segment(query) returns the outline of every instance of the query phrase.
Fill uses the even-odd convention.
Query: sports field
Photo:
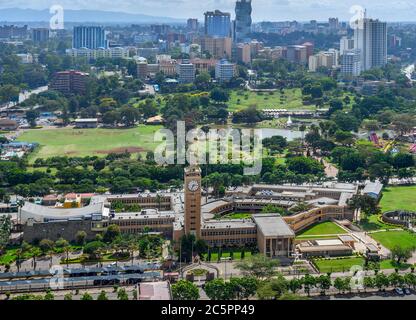
[[[416,186],[399,186],[395,187],[391,187],[383,189],[383,195],[380,204],[383,212],[401,209],[401,210],[416,211]]]
[[[131,153],[144,153],[148,151],[152,151],[160,142],[154,142],[154,134],[161,126],[146,126],[142,125],[137,127],[128,129],[105,129],[101,128],[93,129],[75,129],[69,128],[28,130],[19,136],[18,141],[35,142],[39,143],[40,147],[30,156],[30,162],[37,158],[46,158],[56,156],[94,156],[104,156],[110,153],[121,153],[127,150]]]

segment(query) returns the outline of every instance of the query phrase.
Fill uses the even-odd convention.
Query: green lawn
[[[346,272],[350,270],[352,266],[364,266],[365,260],[363,257],[350,257],[348,258],[336,259],[314,260],[314,262],[317,267],[321,273],[336,272]]]
[[[368,231],[373,231],[383,229],[387,229],[385,230],[391,229],[395,229],[399,228],[399,226],[395,226],[383,223],[383,222],[379,220],[379,216],[377,215],[371,215],[365,220],[361,220],[359,225],[363,230]]]
[[[231,214],[227,214],[221,217],[220,219],[247,219],[251,217],[252,215],[252,213],[229,213]]]
[[[303,238],[303,236],[310,237],[308,236],[326,235],[346,234],[346,231],[334,223],[330,221],[326,221],[321,223],[315,224],[308,228],[302,231],[298,234],[298,237]]]
[[[406,270],[410,268],[411,266],[411,265],[406,263],[402,263],[399,265],[398,266],[397,262],[390,259],[388,260],[384,260],[380,262],[380,269],[393,269]]]
[[[142,125],[135,128],[125,129],[75,129],[67,128],[43,130],[28,130],[18,137],[18,141],[36,142],[40,144],[40,148],[32,154],[30,160],[38,158],[46,158],[54,156],[61,156],[65,155],[72,156],[93,156],[91,155],[103,156],[112,152],[123,152],[127,150],[132,153],[137,153],[151,151],[160,143],[154,141],[154,134],[161,126],[148,126]]]
[[[387,248],[391,250],[394,246],[398,245],[402,246],[406,248],[416,248],[416,235],[411,233],[407,231],[388,231],[375,233],[370,234],[370,236]]]
[[[232,91],[228,105],[230,111],[237,111],[245,108],[252,105],[257,105],[258,109],[286,109],[290,110],[295,109],[308,110],[312,110],[316,107],[313,105],[303,105],[302,98],[302,94],[301,89],[297,88],[292,89],[285,89],[282,98],[280,91],[276,91],[271,94],[267,92],[260,93],[240,90]]]
[[[236,250],[233,251],[233,260],[241,260],[241,254],[242,254],[241,250],[236,249]],[[211,249],[214,251],[211,251],[211,262],[217,262],[218,260],[218,251],[215,251],[215,249]],[[224,250],[223,252],[222,250],[221,258],[225,258],[230,257],[230,250]],[[252,254],[250,251],[246,250],[245,249],[244,255],[244,259],[251,256]],[[207,261],[208,254],[207,253],[203,255],[205,261]]]
[[[383,189],[383,195],[380,204],[383,212],[385,212],[399,209],[411,211],[416,211],[416,186],[398,186],[396,187],[391,187]]]

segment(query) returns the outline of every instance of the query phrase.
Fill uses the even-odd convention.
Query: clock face
[[[188,189],[193,192],[197,191],[199,189],[199,185],[198,181],[194,180],[193,180],[189,182],[188,185]]]

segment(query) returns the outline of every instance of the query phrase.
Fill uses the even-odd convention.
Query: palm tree
[[[69,254],[71,247],[68,245],[66,245],[63,249],[65,253],[66,259],[66,264],[68,268]]]
[[[24,249],[20,248],[16,250],[16,257],[17,255],[16,264],[17,269],[18,273],[20,271],[21,261],[22,256],[23,252],[23,250]]]
[[[134,252],[138,250],[138,245],[135,239],[133,239],[129,241],[128,248],[130,252],[131,259],[131,263],[133,266],[134,262]]]
[[[36,257],[42,254],[41,250],[37,247],[32,247],[30,250],[30,254],[33,260],[33,268],[35,271],[36,267]]]

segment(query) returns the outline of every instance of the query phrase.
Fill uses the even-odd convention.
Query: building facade
[[[177,64],[177,69],[178,79],[179,83],[183,84],[192,83],[195,81],[195,77],[196,73],[195,66],[188,60],[183,60],[181,63]]]
[[[226,59],[222,59],[216,64],[215,73],[215,77],[219,82],[223,82],[230,81],[235,75],[236,69],[236,65],[233,63],[228,62]]]
[[[230,37],[231,33],[231,19],[230,13],[222,12],[219,9],[214,11],[209,11],[204,13],[205,19],[205,35],[213,37]]]
[[[235,21],[234,34],[234,38],[236,42],[250,42],[250,36],[251,30],[252,20],[251,16],[252,10],[251,0],[237,0],[235,8]]]
[[[360,51],[362,72],[373,68],[382,67],[387,64],[387,22],[365,18],[359,22],[360,26],[354,30],[354,48]]]
[[[86,48],[89,49],[108,48],[108,44],[104,28],[100,26],[75,26],[73,32],[73,48],[76,49]]]
[[[80,94],[84,94],[86,90],[86,82],[89,74],[80,71],[70,70],[68,71],[56,72],[49,86],[49,90],[54,90],[60,92],[64,94],[69,94],[73,93]]]

